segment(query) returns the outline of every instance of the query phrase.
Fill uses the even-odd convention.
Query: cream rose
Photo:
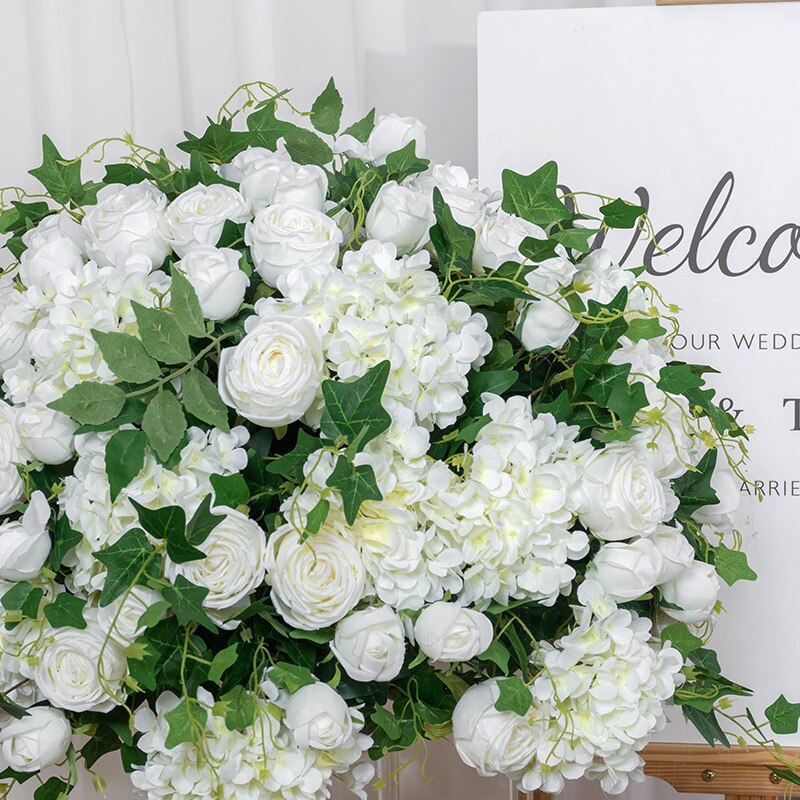
[[[321,263],[335,265],[339,256],[339,249],[343,239],[343,233],[334,220],[316,208],[294,202],[274,204],[258,212],[245,229],[245,242],[249,246],[256,270],[268,285],[275,287],[279,278],[300,266]]]
[[[33,458],[45,464],[56,465],[63,464],[74,456],[74,436],[78,426],[72,419],[64,414],[49,408],[46,404],[33,400],[19,409],[17,417],[20,437],[23,445]]]
[[[547,239],[543,229],[533,223],[499,210],[495,215],[488,217],[484,222],[476,239],[473,255],[473,268],[478,274],[487,269],[493,270],[508,261],[520,261],[519,246],[525,238]]]
[[[239,267],[239,254],[236,250],[209,246],[197,246],[191,248],[175,266],[186,276],[198,296],[203,316],[210,320],[223,321],[235,315],[242,304],[249,281],[248,277]]]
[[[22,498],[24,488],[16,465],[26,461],[22,449],[21,441],[19,435],[17,418],[18,410],[0,399],[0,514],[9,513]]]
[[[662,571],[662,559],[658,549],[649,539],[639,539],[631,543],[617,542],[603,545],[594,558],[592,576],[602,587],[607,596],[618,602],[628,602],[634,600],[652,590],[658,582]]]
[[[491,621],[483,613],[448,602],[440,601],[424,607],[414,625],[414,639],[424,654],[431,660],[451,663],[469,660],[483,652],[491,645],[493,638],[493,627]]]
[[[64,759],[71,740],[72,732],[71,726],[64,713],[57,709],[46,707],[36,707],[28,710],[27,717],[11,720],[0,729],[0,751],[7,766],[19,772],[31,773],[39,771]]]
[[[681,610],[664,607],[664,613],[676,620],[689,624],[699,624],[710,618],[716,605],[720,587],[720,581],[713,565],[694,560],[688,567],[681,571],[677,577],[661,585],[660,590],[663,597],[669,604],[676,606]]]
[[[381,187],[367,214],[366,221],[366,229],[368,237],[385,243],[390,242],[396,246],[399,255],[408,254],[420,249],[429,239],[429,231],[434,222],[430,199],[408,187],[402,186],[391,180]]]
[[[345,745],[354,733],[353,723],[348,705],[338,693],[325,683],[315,683],[302,687],[293,694],[286,705],[284,723],[290,731],[295,742],[300,749],[334,750]]]
[[[662,584],[675,579],[693,562],[695,553],[694,549],[678,525],[675,529],[663,525],[652,535],[651,540],[661,556],[661,569],[657,583]]]
[[[155,604],[164,599],[159,592],[144,586],[135,586],[107,606],[99,608],[97,617],[100,628],[115,642],[124,649],[131,645],[144,630],[139,622],[143,614]]]
[[[29,506],[19,521],[6,521],[0,525],[0,578],[9,581],[23,581],[32,579],[39,575],[51,549],[51,540],[46,527],[50,514],[50,508],[44,495],[40,490],[32,494]]]
[[[271,596],[276,609],[291,626],[305,630],[318,630],[338,622],[359,602],[364,593],[366,574],[360,555],[352,544],[336,533],[320,532],[302,543],[298,533],[290,524],[276,529],[267,542],[267,581],[272,587]]]
[[[168,230],[164,214],[167,202],[166,196],[148,182],[138,184],[128,185],[110,184],[99,191],[96,204],[88,208],[82,224],[86,237],[87,253],[100,265],[123,266],[131,255],[145,255],[155,267],[159,267],[171,250],[167,241]]]
[[[64,211],[44,218],[38,225],[23,235],[23,242],[27,248],[20,257],[19,277],[26,287],[41,287],[49,284],[54,277],[64,272],[74,273],[82,268],[84,263],[82,249],[85,243],[85,238],[81,225]]]
[[[290,316],[264,315],[237,346],[222,350],[219,367],[219,392],[224,402],[250,421],[265,427],[276,428],[299,420],[313,404],[320,389],[325,364],[320,333],[316,325],[308,319]]]
[[[415,153],[419,156],[424,156],[426,146],[425,125],[417,119],[412,117],[401,117],[395,113],[379,116],[366,142],[362,143],[348,133],[339,137],[336,143],[336,152],[343,153],[380,165],[385,164],[387,155],[401,149],[413,141],[415,142]]]
[[[352,679],[363,682],[376,681],[390,681],[398,675],[403,666],[405,651],[405,641],[403,625],[395,611],[390,606],[379,606],[355,612],[338,623],[331,649],[345,671]]]

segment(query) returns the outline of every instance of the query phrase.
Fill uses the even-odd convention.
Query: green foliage
[[[208,715],[206,708],[184,696],[175,708],[164,715],[168,725],[168,735],[165,742],[165,746],[170,749],[184,743],[196,742],[201,740]]]
[[[49,565],[52,570],[57,571],[60,567],[66,554],[82,540],[82,534],[71,528],[67,515],[63,515],[56,520],[53,539],[53,545],[49,557]]]
[[[107,573],[100,599],[100,607],[106,607],[129,588],[137,583],[155,552],[143,530],[136,528],[131,528],[118,541],[101,551],[96,551],[92,554],[106,567]]]
[[[43,611],[45,617],[53,628],[69,627],[79,629],[85,629],[87,624],[83,616],[83,610],[86,604],[86,600],[62,591],[56,597],[54,601],[44,606]]]
[[[42,589],[38,587],[34,587],[27,581],[16,582],[8,591],[3,594],[0,603],[6,611],[17,611],[21,612],[22,616],[32,619],[36,619],[38,615],[40,604],[44,594]]]
[[[375,108],[372,108],[363,118],[352,124],[341,133],[352,136],[357,140],[363,143],[367,141],[375,125]]]
[[[225,519],[224,515],[214,514],[210,511],[211,505],[211,495],[207,495],[203,500],[189,521],[186,530],[187,540],[194,545],[201,545],[208,537],[215,527]]]
[[[159,459],[163,462],[167,461],[182,440],[187,428],[187,422],[180,404],[174,394],[169,391],[161,390],[150,402],[144,414],[142,421],[142,428],[147,435],[148,443]]]
[[[147,437],[142,431],[135,429],[124,429],[116,432],[106,443],[105,456],[105,468],[109,481],[111,502],[115,501],[119,494],[138,474],[144,465],[147,442]]]
[[[81,166],[79,161],[64,163],[64,159],[48,135],[42,135],[42,141],[43,161],[40,167],[30,170],[30,174],[40,182],[51,197],[57,202],[65,205],[71,203],[78,206],[90,199],[84,187],[81,177]]]
[[[725,748],[730,748],[730,743],[726,735],[721,727],[714,711],[703,711],[692,706],[683,706],[683,713],[686,718],[698,731],[711,746],[715,746],[716,742],[720,742]]]
[[[425,171],[428,167],[430,163],[428,159],[421,158],[416,155],[416,143],[413,139],[401,149],[387,155],[385,164],[387,173],[387,180],[394,180],[399,182],[415,174]]]
[[[70,416],[79,423],[90,424],[97,424],[110,421],[119,414],[125,403],[125,395],[119,386],[88,381],[84,381],[71,388],[59,399],[50,403],[49,407]]]
[[[230,730],[242,730],[252,725],[255,721],[256,705],[252,696],[242,685],[237,685],[230,691],[222,695],[220,699],[224,706],[224,716],[226,727]]]
[[[757,575],[748,564],[747,556],[744,552],[728,548],[725,544],[720,544],[715,549],[715,568],[720,577],[730,586],[740,580],[753,581],[757,579]]]
[[[175,316],[163,310],[146,307],[132,300],[132,305],[137,321],[139,329],[139,335],[146,351],[155,359],[166,364],[178,364],[188,361],[192,354],[188,338]]]
[[[702,639],[693,634],[685,624],[681,622],[677,622],[666,627],[661,632],[661,641],[666,644],[668,642],[681,653],[681,655],[685,658],[691,653],[702,647],[703,643]]]
[[[346,521],[352,525],[355,521],[362,503],[371,500],[381,500],[382,496],[372,467],[366,464],[356,465],[349,460],[346,455],[340,455],[327,482],[328,486],[338,489],[342,498]]]
[[[193,584],[181,575],[178,575],[173,586],[163,588],[162,593],[165,600],[169,602],[174,613],[180,625],[186,626],[194,622],[212,632],[216,632],[216,627],[203,608],[203,601],[210,591],[204,587],[200,587]]]
[[[184,275],[178,269],[173,267],[172,271],[171,296],[171,309],[177,323],[187,336],[200,337],[205,336],[205,324],[199,300],[194,289]]]
[[[780,735],[793,734],[798,732],[798,722],[800,719],[800,703],[790,703],[782,693],[770,706],[765,709],[765,714],[773,732]]]
[[[571,213],[559,198],[557,191],[557,179],[558,169],[555,162],[550,161],[529,175],[523,175],[507,169],[502,172],[502,185],[503,191],[502,210],[521,217],[538,225],[544,226],[571,218]]]
[[[280,688],[285,688],[288,692],[293,693],[304,686],[313,684],[315,681],[312,671],[307,668],[286,662],[277,662],[269,673],[269,678]]]
[[[235,509],[237,506],[245,504],[249,498],[250,492],[245,480],[239,472],[228,476],[219,475],[215,474],[210,476],[210,481],[214,490],[215,500],[215,505],[220,506],[226,506]]]
[[[160,377],[161,370],[156,360],[150,356],[139,339],[128,334],[117,332],[104,332],[97,330],[92,330],[92,334],[98,345],[105,361],[116,376],[122,380],[137,384],[155,380]]]
[[[70,795],[70,785],[61,779],[56,777],[50,777],[33,792],[33,800],[64,800]]]
[[[476,235],[474,229],[461,225],[456,222],[448,205],[444,200],[440,190],[436,186],[433,191],[433,207],[436,223],[430,230],[431,241],[436,251],[440,269],[447,277],[454,270],[467,275],[472,274],[472,256],[474,248]]]
[[[521,716],[525,716],[532,705],[533,699],[530,688],[518,677],[512,676],[507,678],[500,679],[497,684],[499,691],[499,695],[495,703],[495,708],[499,711],[512,711]]]
[[[140,524],[145,531],[153,537],[165,541],[169,558],[175,563],[179,564],[205,558],[205,554],[193,546],[187,539],[187,527],[184,509],[179,506],[168,506],[156,509],[150,509],[131,499],[132,504],[137,512]]]
[[[313,103],[310,117],[312,125],[320,132],[334,136],[339,130],[343,108],[343,102],[340,94],[335,85],[333,78],[331,78],[323,91]]]
[[[227,433],[231,430],[228,421],[228,410],[221,398],[215,384],[205,375],[197,369],[192,368],[182,376],[182,400],[186,412],[209,425],[219,428]]]
[[[208,680],[212,682],[219,682],[226,671],[236,663],[238,654],[239,645],[235,643],[216,653],[209,668],[208,676]]]
[[[303,476],[302,470],[309,456],[321,448],[319,439],[310,435],[302,428],[298,430],[297,441],[294,448],[266,466],[266,471],[271,474],[281,475],[296,483],[301,483]]]
[[[716,462],[717,450],[709,450],[698,463],[695,471],[688,471],[673,481],[672,486],[680,502],[678,514],[689,518],[695,511],[705,506],[718,504],[719,500],[711,484],[711,480]]]
[[[619,197],[610,203],[604,205],[599,209],[603,215],[603,221],[605,225],[611,228],[621,228],[626,229],[633,228],[638,220],[647,211],[644,207],[627,202]]]

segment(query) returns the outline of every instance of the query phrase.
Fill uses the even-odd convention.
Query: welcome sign
[[[597,199],[579,194],[585,186],[634,201],[647,208],[655,236],[612,230],[603,242],[626,267],[645,266],[651,284],[682,309],[675,356],[723,370],[715,384],[722,407],[757,429],[750,446],[750,478],[764,497],[757,503],[755,487],[741,483],[744,510],[740,522],[750,560],[761,579],[721,598],[730,612],[719,620],[716,641],[732,678],[756,690],[751,707],[762,710],[780,690],[800,696],[800,636],[793,631],[796,610],[790,602],[800,562],[800,140],[800,111],[796,100],[800,60],[800,6],[791,3],[670,8],[612,8],[482,14],[479,29],[479,143],[481,182],[498,188],[504,166],[526,174],[552,158],[560,165],[559,179],[588,214],[597,208]],[[662,737],[685,740],[689,729],[678,721]]]

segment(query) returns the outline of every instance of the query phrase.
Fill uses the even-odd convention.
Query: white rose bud
[[[241,512],[225,508],[217,508],[214,513],[224,513],[225,517],[211,532],[208,537],[199,547],[205,554],[205,558],[178,564],[167,558],[165,562],[165,575],[172,583],[180,574],[197,586],[210,590],[203,602],[204,608],[211,612],[236,612],[246,605],[250,594],[263,584],[266,570],[266,535],[257,523]]]
[[[458,754],[465,763],[478,771],[481,776],[490,776],[498,773],[509,774],[521,772],[528,766],[534,757],[539,740],[534,727],[523,717],[512,711],[499,711],[494,707],[500,692],[495,678],[469,688],[459,700],[453,712],[453,738]]]
[[[30,504],[19,521],[6,521],[0,525],[0,578],[9,581],[26,581],[38,576],[51,550],[51,540],[46,528],[50,515],[50,508],[43,493],[37,490],[32,494]]]
[[[424,172],[417,175],[406,183],[409,187],[423,194],[432,208],[434,187],[439,189],[455,220],[458,224],[478,230],[482,225],[487,213],[487,204],[490,200],[490,195],[479,187],[477,181],[470,179],[469,174],[463,167],[448,164],[435,164]]]
[[[528,350],[532,351],[544,348],[558,349],[564,346],[571,335],[577,328],[579,323],[573,316],[562,299],[556,295],[556,298],[542,297],[525,305],[522,311],[517,325],[516,334],[522,345]]]
[[[584,474],[581,487],[583,496],[579,514],[580,522],[598,538],[608,540],[623,540],[638,536],[647,536],[655,532],[659,524],[670,519],[677,509],[678,501],[667,481],[658,478],[647,459],[635,445],[613,444],[592,452],[584,462]]]
[[[34,681],[41,694],[54,706],[76,712],[91,711],[106,713],[122,702],[123,696],[121,685],[127,674],[127,665],[124,651],[111,641],[106,641],[106,635],[98,623],[96,609],[86,609],[83,614],[88,626],[84,629],[65,628],[53,629],[46,626],[37,649],[38,661],[31,665],[23,665],[21,673]]]
[[[124,649],[128,647],[144,632],[144,628],[139,624],[139,620],[148,609],[164,598],[158,591],[142,586],[135,586],[107,606],[99,608],[97,618],[100,628],[116,643]]]
[[[0,399],[0,514],[5,514],[11,511],[21,499],[25,490],[16,465],[26,461],[22,449],[17,420],[18,410]]]
[[[378,165],[385,164],[387,155],[397,151],[414,141],[416,155],[423,156],[426,148],[425,127],[418,119],[411,117],[401,117],[394,113],[378,117],[373,129],[365,143],[360,142],[354,137],[347,134],[340,136],[336,143],[336,152],[347,154]]]
[[[366,221],[366,229],[368,238],[395,244],[399,255],[412,253],[421,248],[429,239],[429,231],[434,221],[430,200],[417,191],[390,181],[381,187],[367,214]]]
[[[325,365],[320,332],[316,325],[307,318],[277,315],[262,316],[260,320],[235,347],[224,349],[220,356],[218,388],[224,402],[250,421],[265,427],[276,428],[299,420],[313,404],[320,389]]]
[[[98,192],[96,205],[89,207],[82,223],[87,238],[86,243],[87,253],[101,266],[123,266],[131,255],[145,255],[155,267],[159,267],[171,250],[167,241],[168,230],[164,214],[167,202],[166,196],[148,182],[125,186],[111,183]]]
[[[198,246],[191,248],[176,265],[186,277],[197,295],[204,317],[211,320],[224,321],[235,315],[241,306],[249,281],[248,277],[239,267],[239,253],[231,249],[208,246]]]
[[[343,236],[335,221],[316,208],[293,202],[272,205],[258,212],[245,229],[245,242],[250,248],[255,268],[266,284],[275,287],[279,277],[288,273],[300,266],[318,263],[336,265]]]
[[[267,581],[272,585],[271,598],[276,608],[286,622],[301,630],[316,630],[327,627],[341,620],[363,597],[366,580],[365,569],[360,555],[352,544],[336,533],[320,532],[302,543],[298,532],[288,524],[277,529],[269,538],[267,544]]]
[[[230,220],[236,223],[243,223],[250,219],[251,214],[249,204],[235,188],[219,184],[208,186],[199,183],[184,192],[172,201],[166,212],[166,220],[169,227],[171,243],[175,252],[182,256],[195,246],[212,246],[217,244],[226,221]]]
[[[592,576],[602,587],[609,597],[618,602],[629,602],[651,591],[658,583],[662,567],[661,555],[653,542],[647,539],[639,539],[630,543],[615,542],[603,545],[594,558]]]
[[[467,661],[483,652],[491,645],[493,638],[493,625],[483,613],[447,602],[440,601],[431,604],[422,610],[414,625],[414,639],[424,654],[433,661],[440,661],[448,663]]]
[[[674,579],[661,585],[660,590],[665,601],[683,610],[668,608],[663,609],[668,616],[687,624],[699,624],[709,619],[717,602],[720,585],[719,578],[713,565],[698,561],[694,561]]]
[[[33,458],[45,464],[56,465],[63,464],[74,456],[74,436],[78,426],[71,418],[64,414],[51,409],[45,404],[34,400],[19,409],[17,420],[21,442]]]
[[[486,219],[476,239],[473,255],[473,268],[479,274],[486,269],[493,270],[508,261],[520,261],[519,245],[526,238],[547,239],[546,235],[542,228],[526,220],[499,210],[496,214]]]
[[[231,163],[222,169],[224,176],[240,183],[239,191],[251,204],[255,213],[270,205],[284,203],[298,203],[322,210],[327,195],[328,181],[324,169],[315,165],[303,165],[295,163],[285,151],[274,152],[258,147],[248,149],[238,154]]]
[[[26,287],[41,287],[62,273],[75,273],[83,267],[84,262],[82,250],[85,244],[85,238],[81,225],[66,212],[61,212],[44,218],[38,225],[23,235],[22,239],[27,248],[20,258],[19,276]]]
[[[663,526],[652,535],[652,542],[658,550],[661,556],[662,566],[657,584],[662,584],[675,579],[693,562],[695,554],[694,549],[683,533],[680,525],[676,529]]]
[[[331,649],[349,677],[359,682],[380,681],[384,682],[394,679],[402,669],[405,652],[405,639],[402,621],[390,606],[379,606],[355,612],[338,623]]]
[[[726,457],[724,452],[718,451],[715,466],[711,478],[710,484],[718,498],[718,503],[704,506],[694,512],[692,516],[699,523],[712,525],[722,528],[733,524],[733,520],[741,502],[741,487],[742,481],[736,475]]]
[[[314,683],[300,688],[288,699],[284,721],[298,747],[304,750],[311,748],[319,750],[334,750],[345,745],[353,734],[353,723],[348,705],[338,693],[325,683]]]
[[[55,764],[64,759],[71,740],[72,732],[71,727],[64,713],[57,709],[46,707],[35,707],[28,710],[28,715],[18,720],[12,720],[0,729],[0,751],[8,767],[19,772],[33,773]]]

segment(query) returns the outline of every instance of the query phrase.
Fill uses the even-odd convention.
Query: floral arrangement
[[[103,754],[117,750],[135,788],[146,798],[327,798],[335,778],[363,798],[379,757],[451,735],[462,759],[482,775],[505,774],[527,790],[559,791],[567,778],[592,777],[613,794],[642,777],[640,750],[664,724],[666,704],[676,703],[709,740],[727,742],[714,706],[718,699],[748,692],[723,676],[707,640],[721,583],[754,578],[733,529],[747,432],[715,403],[701,367],[677,361],[670,348],[675,312],[637,270],[624,270],[592,242],[598,231],[620,227],[649,229],[642,207],[606,197],[596,216],[578,213],[577,196],[560,194],[554,162],[526,175],[505,171],[502,195],[480,188],[461,168],[425,160],[425,128],[415,119],[370,114],[341,131],[342,101],[332,80],[298,124],[282,117],[287,95],[261,83],[239,88],[201,136],[187,134],[174,159],[125,139],[99,141],[78,159],[65,159],[45,136],[43,164],[30,172],[45,186],[41,196],[7,188],[0,223],[8,259],[0,290],[0,514],[0,687],[5,718],[0,730],[5,787],[37,776],[36,800],[63,798],[75,786],[79,759],[90,770]],[[118,143],[128,150],[98,181],[83,178],[81,160]]]

